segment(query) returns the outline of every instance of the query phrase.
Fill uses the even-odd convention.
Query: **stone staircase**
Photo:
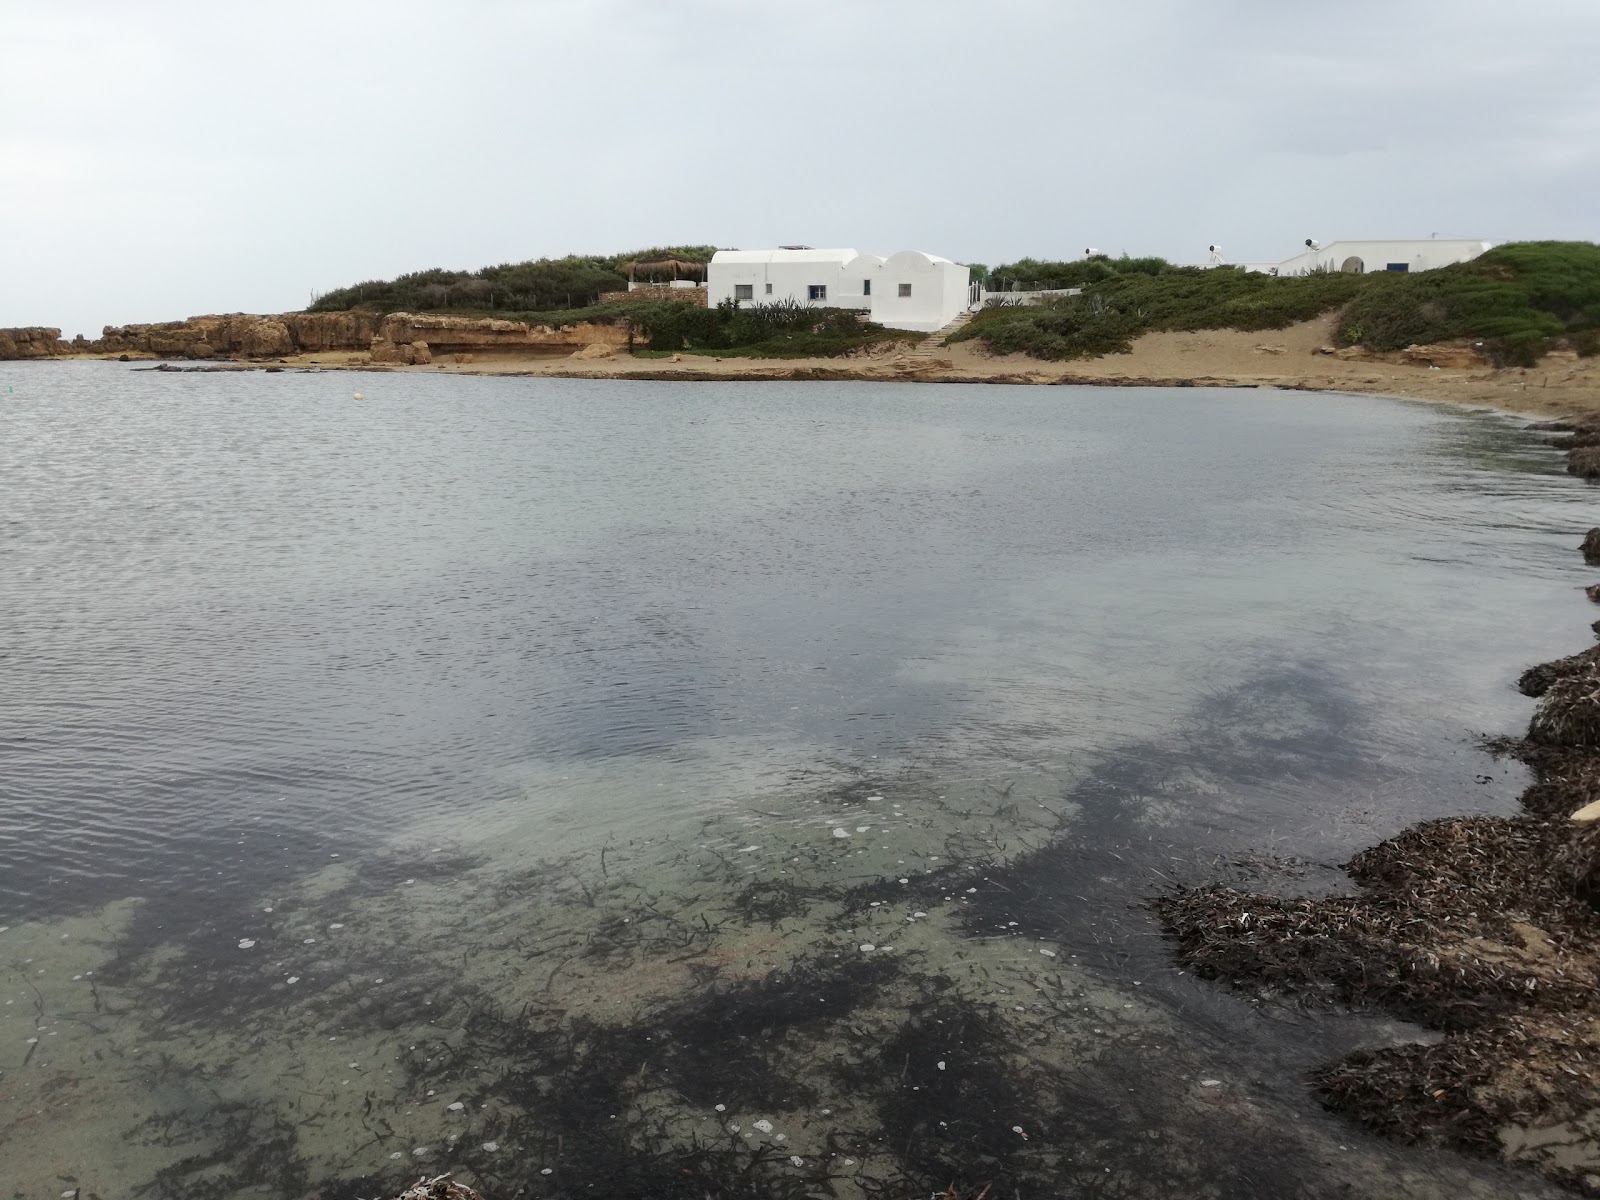
[[[906,357],[913,362],[932,359],[945,348],[948,338],[966,325],[975,316],[975,310],[969,310],[961,314],[942,328],[930,334],[914,349],[908,352]]]

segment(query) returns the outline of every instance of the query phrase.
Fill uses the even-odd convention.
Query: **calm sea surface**
[[[1590,639],[1577,535],[1596,521],[1592,497],[1517,420],[1367,397],[1226,391],[849,384],[694,384],[324,373],[166,374],[98,363],[0,364],[0,1176],[16,1196],[366,1196],[451,1169],[492,1196],[898,1196],[1001,1180],[1008,1195],[1538,1196],[1539,1186],[1486,1164],[1389,1146],[1322,1112],[1299,1078],[1318,1061],[1423,1035],[1399,1026],[1265,1005],[1178,974],[1140,902],[1175,879],[1326,889],[1349,853],[1429,815],[1512,811],[1524,776],[1478,751],[1476,738],[1526,723],[1515,672]],[[1003,908],[1002,870],[1051,871],[1082,916],[1047,929]]]

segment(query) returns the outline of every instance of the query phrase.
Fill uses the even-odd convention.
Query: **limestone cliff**
[[[505,354],[523,356],[571,353],[574,349],[597,344],[621,348],[630,342],[626,326],[588,323],[559,327],[496,319],[437,314],[351,312],[242,315],[196,316],[184,321],[105,328],[101,339],[78,348],[94,353],[201,359],[222,358],[266,359],[329,351],[368,352],[375,363],[428,363],[434,354]]]
[[[89,345],[91,352],[151,355],[162,357],[209,358],[223,357],[272,358],[311,352],[367,349],[382,318],[378,314],[366,312],[294,313],[264,316],[245,314],[194,317],[184,321],[116,327],[107,325],[101,338]]]
[[[59,328],[23,327],[19,328],[0,328],[0,360],[28,359],[54,357],[72,352],[72,345],[61,340]]]

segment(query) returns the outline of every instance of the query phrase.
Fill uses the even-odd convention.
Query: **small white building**
[[[1309,238],[1303,252],[1278,263],[1243,263],[1244,269],[1280,275],[1301,275],[1321,270],[1351,273],[1426,271],[1473,259],[1492,248],[1492,243],[1483,240],[1430,238],[1406,240],[1338,241],[1323,246]]]
[[[884,327],[926,332],[938,330],[967,310],[972,304],[969,268],[942,257],[918,251],[900,251],[884,260],[873,283],[871,319]]]
[[[722,250],[715,253],[707,269],[708,302],[712,307],[724,301],[742,304],[789,302],[869,312],[871,321],[888,327],[928,333],[943,327],[974,304],[968,267],[921,251],[903,251],[886,258],[849,249],[814,249],[806,247],[785,247],[771,250]]]
[[[713,307],[726,300],[738,303],[781,303],[785,301],[831,306],[844,280],[842,267],[858,257],[855,249],[815,249],[807,247],[784,247],[770,250],[719,250],[714,255],[707,270],[708,304]]]
[[[878,285],[877,280],[885,259],[881,256],[870,254],[859,254],[842,266],[840,283],[836,295],[831,295],[829,304],[839,307],[846,307],[866,311],[872,310]]]

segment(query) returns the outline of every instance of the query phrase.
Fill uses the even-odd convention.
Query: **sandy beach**
[[[1153,333],[1136,340],[1131,353],[1084,361],[1047,362],[1020,355],[993,355],[977,340],[911,350],[905,346],[847,358],[758,359],[686,353],[662,358],[618,354],[603,358],[466,355],[421,366],[376,366],[349,352],[335,351],[284,358],[278,365],[307,368],[449,372],[467,374],[714,381],[721,380],[802,379],[1059,385],[1260,387],[1378,394],[1486,407],[1543,416],[1571,416],[1600,411],[1600,360],[1547,361],[1536,368],[1433,368],[1400,362],[1398,354],[1346,360],[1319,351],[1333,344],[1333,318],[1328,317],[1265,333],[1222,331]]]

